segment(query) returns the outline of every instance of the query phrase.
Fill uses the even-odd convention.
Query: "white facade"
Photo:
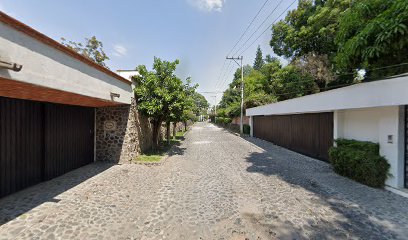
[[[378,81],[358,84],[346,87],[324,92],[284,101],[276,103],[248,109],[246,111],[247,116],[289,114],[303,113],[324,112],[336,110],[365,108],[387,106],[391,106],[408,105],[408,75],[400,77]]]
[[[0,58],[9,61],[23,65],[21,72],[15,72],[3,69],[0,69],[0,77],[13,80],[37,85],[96,98],[111,101],[111,93],[119,94],[120,96],[113,101],[120,103],[130,104],[131,100],[132,90],[130,84],[122,81],[83,62],[24,33],[4,23],[0,22]]]
[[[404,165],[405,145],[406,138],[405,131],[405,119],[404,106],[408,104],[408,76],[401,76],[395,78],[372,82],[358,84],[334,90],[311,95],[267,105],[249,109],[245,112],[251,117],[251,130],[253,122],[252,119],[255,116],[297,114],[307,113],[330,112],[334,113],[333,126],[334,124],[333,135],[334,139],[341,138],[375,142],[380,144],[380,155],[384,156],[389,162],[391,166],[390,171],[391,177],[386,181],[386,185],[396,188],[403,188],[405,169]]]
[[[334,139],[342,138],[374,142],[380,144],[380,155],[384,156],[387,159],[391,166],[390,171],[391,176],[387,179],[386,185],[398,188],[404,188],[404,147],[405,137],[404,135],[403,108],[396,106],[392,106],[388,107],[381,107],[360,109],[344,110],[334,111]]]

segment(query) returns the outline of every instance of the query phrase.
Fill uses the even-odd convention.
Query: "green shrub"
[[[227,117],[217,117],[217,122],[218,124],[222,124],[226,125],[232,122],[232,119],[231,119]]]
[[[246,134],[250,134],[250,125],[244,124],[243,127],[243,133]]]
[[[335,172],[341,175],[352,179],[356,181],[370,186],[379,188],[384,187],[385,181],[387,179],[390,166],[386,159],[379,155],[379,144],[368,142],[362,142],[354,140],[338,139],[340,140],[336,140],[337,147],[332,147],[329,151],[330,160]]]
[[[345,139],[338,139],[334,142],[336,142],[338,147],[350,147],[350,148],[363,150],[371,153],[375,155],[378,155],[379,153],[379,148],[380,148],[378,143],[369,142],[365,141],[361,141]]]

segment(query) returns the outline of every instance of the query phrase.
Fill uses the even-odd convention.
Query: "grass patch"
[[[168,153],[172,146],[179,144],[184,138],[186,131],[181,131],[176,133],[176,138],[170,140],[170,143],[167,142],[167,140],[162,141],[159,146],[157,150],[153,151],[154,150],[147,151],[144,153],[136,157],[135,161],[138,162],[151,163],[160,162],[164,156]]]
[[[176,135],[176,139],[178,139],[182,137],[184,137],[184,136],[186,133],[186,131],[179,131],[181,132],[177,132]]]

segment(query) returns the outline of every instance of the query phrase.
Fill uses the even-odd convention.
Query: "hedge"
[[[248,125],[244,124],[243,127],[243,133],[246,134],[250,134],[250,125]]]
[[[354,140],[340,139],[336,140],[337,146],[333,147],[329,150],[329,157],[335,172],[341,175],[352,179],[356,181],[370,186],[379,188],[384,187],[386,179],[387,179],[390,166],[386,159],[379,155],[379,144],[370,142],[363,142]]]

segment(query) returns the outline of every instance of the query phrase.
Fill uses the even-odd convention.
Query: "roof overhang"
[[[338,110],[353,109],[379,107],[389,106],[408,105],[408,76],[398,76],[400,77],[391,78],[378,81],[357,84],[350,86],[320,93],[306,96],[266,105],[248,109],[246,111],[246,116],[277,115],[294,114],[307,113],[326,112]]]
[[[59,90],[36,85],[24,82],[17,81],[0,77],[0,96],[28,100],[46,102],[89,107],[103,107],[110,106],[123,105],[123,103],[92,97]]]
[[[108,105],[112,104],[130,104],[133,94],[131,81],[122,77],[115,73],[95,63],[87,58],[64,46],[44,35],[6,15],[0,12],[0,60],[4,63],[0,70],[0,78],[17,81],[15,83],[6,85],[17,87],[26,82],[27,89],[34,89],[29,86],[35,86],[35,89],[43,88],[46,96],[48,91],[64,93],[64,96],[86,96],[88,100],[91,99],[95,100],[85,105],[100,105],[100,100]],[[8,93],[3,90],[1,96],[20,95],[26,95],[26,93]],[[42,99],[45,101],[53,102],[60,101],[57,96],[50,95],[51,99]],[[62,101],[68,104],[82,104],[80,101],[72,103],[71,97]],[[113,96],[115,103],[111,102]],[[13,64],[18,64],[15,68]],[[17,66],[23,66],[22,69]]]

